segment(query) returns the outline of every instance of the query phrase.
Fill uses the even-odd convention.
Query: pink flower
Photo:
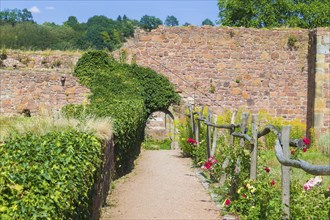
[[[305,138],[304,136],[303,141],[305,144],[305,145],[309,145],[310,144],[310,140],[306,137]]]
[[[295,153],[294,149],[293,151],[292,149],[290,153],[293,155]]]
[[[191,144],[196,145],[197,143],[197,141],[191,138],[188,138],[187,142]]]
[[[242,194],[242,197],[245,198],[248,196],[246,194]]]
[[[307,150],[307,148],[305,146],[303,149],[303,152],[306,152]]]
[[[276,181],[274,180],[272,180],[270,184],[272,185],[272,186],[276,184]]]
[[[225,201],[225,205],[230,205],[231,203],[230,199],[226,199]]]
[[[268,174],[270,172],[270,168],[266,167],[264,169]]]
[[[330,191],[330,187],[328,187],[327,191]]]
[[[212,162],[208,161],[204,163],[204,166],[207,170],[211,168],[212,164]]]
[[[310,190],[310,186],[309,183],[305,183],[304,186],[304,190],[309,191]]]

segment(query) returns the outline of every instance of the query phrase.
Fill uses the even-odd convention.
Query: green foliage
[[[170,139],[158,140],[146,139],[142,144],[143,149],[148,150],[170,150],[171,148],[171,141]]]
[[[105,69],[111,69],[112,65],[112,60],[113,60],[109,55],[109,54],[104,51],[90,51],[86,53],[85,53],[78,61],[75,68],[75,74],[79,79],[82,84],[87,86],[89,87],[91,86],[91,82],[95,77],[96,74],[97,76],[98,71]]]
[[[141,67],[137,65],[132,65],[129,70],[133,75],[134,78],[138,80],[143,89],[142,94],[146,108],[148,118],[151,113],[167,109],[173,103],[177,103],[180,101],[180,97],[175,91],[174,87],[165,76],[158,74],[153,70],[149,68]]]
[[[239,216],[240,219],[279,219],[282,214],[281,193],[280,183],[281,179],[280,164],[277,160],[274,151],[275,136],[267,134],[265,143],[260,143],[261,146],[258,151],[258,165],[257,180],[249,180],[250,160],[250,151],[247,142],[245,147],[240,147],[238,138],[235,139],[233,146],[229,146],[229,132],[223,131],[218,138],[217,143],[217,147],[214,158],[206,159],[206,145],[204,145],[206,138],[206,126],[201,125],[200,146],[187,144],[187,138],[192,137],[190,122],[189,118],[181,121],[179,128],[180,132],[180,146],[184,154],[193,158],[194,164],[200,166],[204,170],[203,174],[211,185],[213,193],[217,194],[218,201],[223,204],[223,212],[232,213]],[[303,185],[312,176],[299,169],[292,169],[292,174],[290,210],[292,219],[328,219],[329,215],[328,209],[330,201],[329,192],[326,192],[329,182],[329,177],[324,177],[323,185],[313,188],[309,191],[305,191]],[[259,113],[259,129],[263,129],[268,124],[272,124],[281,129],[283,125],[291,125],[291,138],[300,138],[304,137],[305,131],[305,126],[298,120],[288,122],[280,118],[273,118],[265,113]],[[318,165],[320,161],[327,161],[326,156],[312,149],[308,149],[307,152],[299,154],[299,158]],[[224,114],[218,117],[218,123],[223,124],[230,124],[231,111],[225,111]],[[224,185],[218,185],[222,175],[226,173]],[[238,112],[235,123],[239,123],[240,114]],[[266,145],[271,150],[265,150],[262,144]],[[225,169],[221,168],[226,160],[227,165]],[[249,126],[248,136],[251,135]],[[230,204],[224,202],[230,200]],[[207,111],[204,111],[204,116]]]
[[[147,31],[151,31],[152,29],[156,29],[158,26],[163,24],[163,23],[160,19],[155,17],[156,16],[152,16],[144,15],[141,19],[139,25],[141,28]]]
[[[86,49],[107,49],[112,51],[118,48],[125,42],[127,37],[132,37],[134,33],[134,29],[138,24],[138,22],[127,18],[115,21],[104,16],[93,16],[85,23],[79,23],[76,17],[70,16],[66,22],[62,25],[57,25],[54,23],[46,22],[40,25],[32,22],[32,16],[30,19],[23,9],[23,11],[15,9],[13,10],[8,10],[0,11],[0,33],[1,31],[0,46],[2,47],[6,46],[7,48],[16,49],[42,50],[49,49],[59,50]],[[25,16],[24,18],[20,18],[20,16]]]
[[[206,19],[202,22],[202,26],[207,25],[214,26],[214,24],[211,20],[207,18],[208,19]]]
[[[328,27],[330,26],[330,5],[328,0],[317,0],[311,1],[301,0],[279,1],[273,1],[261,0],[257,1],[247,0],[234,0],[230,1],[224,0],[218,0],[220,23],[225,26],[248,27],[254,27],[258,28],[267,27],[280,27],[284,26],[305,28]]]
[[[90,134],[71,130],[62,132],[52,132],[42,136],[38,136],[31,134],[13,137],[0,145],[1,162],[0,171],[0,219],[89,219],[91,214],[91,198],[93,186],[98,168],[100,164],[101,149],[101,145],[99,140]]]
[[[0,25],[9,24],[12,26],[13,26],[18,23],[25,22],[33,22],[33,18],[32,13],[25,8],[25,9],[22,10],[18,9],[6,9],[2,11],[0,11]]]
[[[179,24],[179,23],[176,17],[172,15],[173,16],[167,16],[165,22],[163,23],[167,26],[178,26]]]
[[[113,119],[115,139],[115,150],[116,166],[118,175],[122,175],[132,168],[134,159],[139,153],[141,144],[144,138],[145,125],[149,115],[155,110],[167,108],[172,103],[179,100],[174,88],[166,78],[147,68],[138,67],[137,65],[130,65],[120,62],[115,61],[105,51],[90,51],[83,55],[78,62],[75,70],[75,74],[83,84],[87,85],[91,89],[90,104],[86,106],[68,107],[64,110],[71,115],[81,115],[80,111],[84,111],[89,114],[94,114],[98,116],[109,116]]]
[[[329,212],[330,202],[330,198],[326,190],[320,187],[313,187],[308,191],[302,190],[302,186],[295,180],[290,187],[290,204],[295,204],[290,207],[290,218],[295,219],[313,219],[328,220],[330,216],[330,210]]]

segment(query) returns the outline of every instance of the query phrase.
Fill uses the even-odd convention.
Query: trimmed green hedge
[[[144,132],[147,119],[152,112],[168,108],[173,103],[179,102],[179,95],[175,92],[174,87],[167,78],[148,68],[140,67],[134,64],[132,65],[121,63],[116,61],[108,54],[104,51],[91,51],[84,54],[79,60],[75,69],[75,75],[80,79],[81,83],[89,87],[91,91],[90,104],[86,106],[68,106],[63,110],[69,115],[79,117],[83,112],[99,116],[110,116],[113,120],[114,125],[115,145],[116,169],[119,176],[124,174],[131,170],[134,160],[140,151],[141,144],[144,139]]]
[[[98,168],[101,162],[101,143],[96,137],[87,133],[79,132],[73,131],[56,132],[52,132],[42,136],[38,136],[31,134],[13,137],[0,145],[0,219],[89,219],[91,214],[91,202],[92,192]]]

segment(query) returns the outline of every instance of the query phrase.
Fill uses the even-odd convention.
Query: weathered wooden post
[[[229,143],[231,147],[234,145],[234,136],[231,134],[234,132],[235,128],[233,126],[230,130],[230,143]],[[227,173],[223,172],[220,178],[220,183],[219,181],[220,186],[223,186],[226,180],[227,175],[225,174]],[[222,165],[222,169],[223,171],[228,167],[229,163],[229,159],[227,158],[226,158]],[[237,111],[234,111],[231,118],[231,125],[234,125],[235,124],[236,114],[237,116]]]
[[[215,155],[217,138],[217,130],[219,130],[215,127],[213,127],[213,133],[212,146],[210,155],[213,156]],[[213,120],[215,125],[217,122],[217,115],[214,115]]]
[[[195,125],[194,114],[193,110],[194,110],[192,106],[190,104],[189,109],[190,116],[191,122],[191,127],[192,131],[193,139],[195,139]]]
[[[249,115],[249,113],[243,112],[242,115],[242,119],[240,127],[241,131],[241,132],[243,135],[247,133],[247,123]],[[240,142],[240,146],[243,147],[245,146],[245,142],[244,138],[241,138]]]
[[[251,150],[250,157],[251,155],[250,173],[250,179],[256,180],[257,176],[257,162],[258,144],[258,126],[257,122],[258,118],[258,115],[253,115],[252,118],[252,139]]]
[[[282,219],[288,220],[290,217],[289,203],[290,199],[290,166],[286,166],[282,165],[281,167],[282,175],[282,203],[284,208],[283,209],[283,217]],[[281,140],[284,158],[289,159],[290,155],[289,142],[290,144],[290,126],[284,126],[282,127]]]
[[[233,146],[234,144],[234,136],[231,134],[234,132],[234,128],[233,127],[230,131],[230,146]],[[234,125],[235,124],[236,114],[237,116],[237,111],[234,111],[231,118],[231,125]]]
[[[207,135],[206,139],[207,145],[207,160],[211,155],[211,125],[210,127],[207,123],[207,132],[206,137]],[[208,110],[208,115],[207,119],[210,124],[212,121],[212,114],[211,110]]]
[[[199,111],[198,114],[197,123],[194,125],[196,126],[195,131],[195,139],[197,143],[197,147],[201,146],[200,145],[199,141],[200,133],[200,129],[201,125],[200,124],[201,114]]]

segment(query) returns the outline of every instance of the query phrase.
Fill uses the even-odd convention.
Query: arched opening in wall
[[[165,109],[160,111],[153,112],[148,118],[145,130],[145,140],[142,146],[144,149],[151,150],[171,150],[176,148],[175,139],[175,135],[174,116],[169,110]]]

